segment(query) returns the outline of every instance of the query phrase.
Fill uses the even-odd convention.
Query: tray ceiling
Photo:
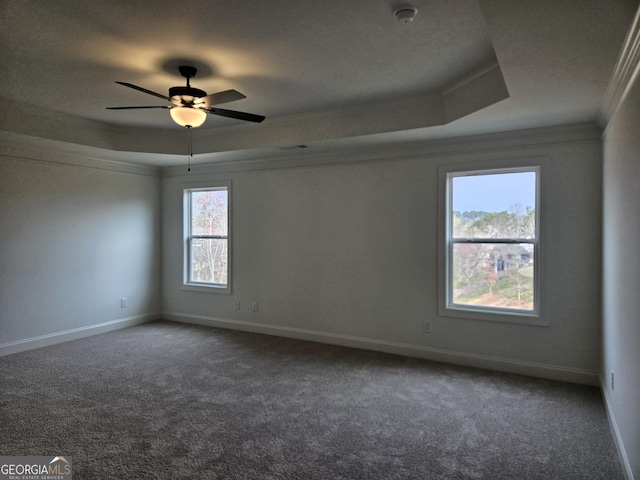
[[[594,120],[626,32],[632,21],[636,2],[602,0],[514,2],[510,0],[446,0],[410,2],[419,9],[414,22],[398,23],[392,12],[404,3],[375,0],[340,2],[231,0],[176,2],[165,0],[128,2],[122,1],[43,2],[39,0],[6,0],[0,3],[0,36],[4,50],[0,62],[0,91],[5,107],[0,118],[0,130],[114,151],[131,152],[131,162],[155,163],[150,155],[136,157],[135,153],[160,153],[156,165],[165,165],[184,151],[184,132],[170,120],[167,110],[113,111],[106,106],[162,105],[164,101],[118,85],[114,81],[129,82],[165,94],[170,86],[184,85],[176,67],[187,62],[200,68],[191,85],[211,93],[234,87],[248,97],[221,107],[267,115],[267,120],[258,126],[212,115],[195,135],[196,149],[205,155],[271,150],[298,144],[318,145],[351,138],[360,145],[370,136],[403,139],[438,138]]]

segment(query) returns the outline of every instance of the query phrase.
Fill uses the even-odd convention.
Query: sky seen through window
[[[497,212],[509,211],[515,204],[521,204],[523,211],[528,207],[534,210],[536,189],[535,172],[515,172],[513,173],[505,173],[459,176],[453,178],[452,210],[460,212],[482,211],[487,212]]]

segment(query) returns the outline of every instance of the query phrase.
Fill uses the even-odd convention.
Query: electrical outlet
[[[121,298],[121,308],[126,308],[128,305],[128,299],[126,297],[122,297],[124,298]]]
[[[258,310],[258,301],[253,301],[251,306],[251,310],[254,312],[257,312]]]
[[[235,308],[236,310],[240,310],[241,308],[241,304],[240,300],[237,300],[235,303]]]
[[[431,322],[427,321],[426,320],[423,324],[423,332],[426,333],[431,333]]]
[[[614,373],[615,372],[611,371],[611,390],[613,391],[615,386],[615,382]]]

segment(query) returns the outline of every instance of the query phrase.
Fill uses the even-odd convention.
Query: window
[[[539,248],[538,193],[539,171],[537,167],[527,168],[450,172],[446,176],[446,308],[461,311],[537,316],[539,311]]]
[[[224,186],[206,188],[190,189],[185,189],[185,285],[192,287],[203,287],[208,291],[217,291],[229,293],[229,271],[229,186]]]

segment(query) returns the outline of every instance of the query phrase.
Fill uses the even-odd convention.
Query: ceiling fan
[[[153,106],[106,107],[108,109],[118,110],[131,109],[168,109],[173,120],[179,125],[189,128],[202,126],[209,114],[217,115],[247,121],[259,123],[264,120],[265,116],[231,110],[222,109],[213,107],[216,105],[246,98],[242,93],[232,89],[208,95],[205,91],[190,86],[190,79],[196,75],[197,69],[191,66],[179,66],[180,75],[186,78],[186,86],[177,86],[169,88],[169,97],[130,83],[115,82],[122,85],[157,97],[171,103],[171,105]]]

